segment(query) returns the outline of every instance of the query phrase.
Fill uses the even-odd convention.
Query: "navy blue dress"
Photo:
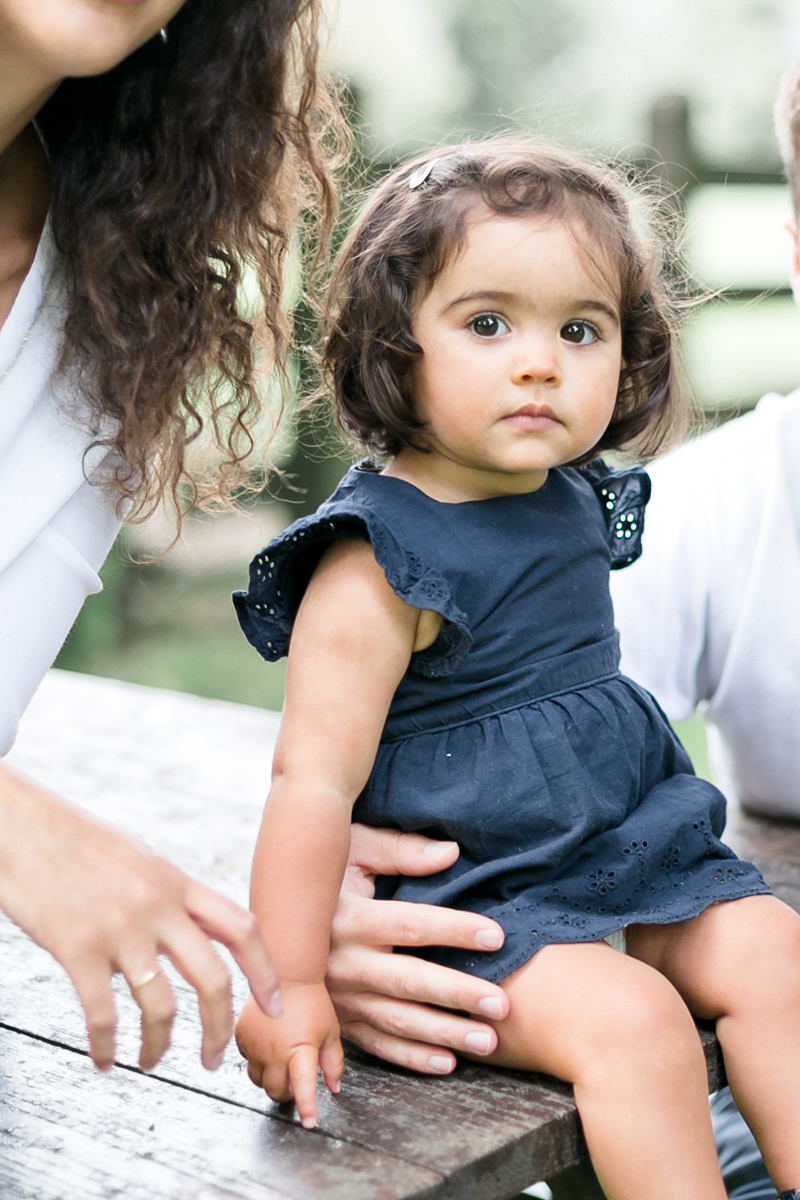
[[[249,641],[271,662],[287,654],[294,616],[319,557],[333,538],[368,538],[391,586],[408,605],[439,612],[446,621],[435,645],[414,655],[393,699],[370,780],[354,807],[354,820],[458,842],[462,853],[453,867],[430,878],[379,879],[379,895],[470,910],[495,918],[506,932],[505,945],[494,955],[434,947],[427,957],[496,982],[510,974],[548,943],[590,942],[635,923],[666,924],[692,918],[714,902],[770,892],[756,867],[740,861],[721,841],[726,803],[718,789],[696,777],[687,755],[653,697],[618,671],[619,651],[608,584],[610,568],[625,566],[637,557],[650,478],[642,471],[615,472],[597,462],[589,468],[555,468],[537,493],[454,504],[439,503],[408,483],[359,467],[351,469],[331,499],[281,534],[251,564],[249,591],[233,596],[240,622]]]

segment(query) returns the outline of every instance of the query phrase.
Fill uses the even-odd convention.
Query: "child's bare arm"
[[[442,619],[406,606],[390,587],[368,543],[349,539],[335,544],[323,558],[310,583],[296,619],[291,642],[284,715],[274,759],[273,780],[254,857],[251,902],[283,983],[285,1017],[272,1022],[250,1004],[237,1026],[237,1039],[249,1062],[250,1076],[279,1101],[294,1096],[305,1124],[316,1120],[315,1090],[317,1059],[332,1090],[337,1090],[343,1066],[338,1026],[324,983],[331,924],[348,855],[352,806],[369,775],[392,696],[413,651],[434,640]]]

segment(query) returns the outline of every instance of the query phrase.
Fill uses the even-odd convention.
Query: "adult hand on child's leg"
[[[248,1061],[248,1076],[257,1086],[262,1087],[274,1101],[283,1103],[294,1099],[304,1128],[313,1128],[317,1122],[316,1092],[317,1066],[321,1068],[326,1085],[333,1094],[340,1092],[344,1061],[336,1015],[324,984],[283,982],[282,990],[284,1003],[283,1016],[276,1020],[269,1018],[250,999],[236,1025],[236,1041],[241,1054]]]
[[[449,1073],[457,1065],[453,1050],[482,1055],[492,1054],[498,1042],[492,1026],[441,1009],[452,1009],[499,1021],[509,1014],[509,999],[502,989],[483,980],[407,955],[393,955],[394,946],[446,945],[490,952],[502,946],[503,932],[495,922],[476,914],[411,903],[373,900],[375,874],[424,876],[446,869],[459,857],[457,844],[432,841],[421,836],[353,825],[350,859],[332,931],[332,949],[328,967],[328,988],[342,1024],[342,1036],[384,1059],[424,1073]]]
[[[110,828],[94,822],[47,791],[0,766],[0,909],[67,970],[84,1008],[92,1060],[99,1069],[109,1069],[114,1063],[116,1014],[111,979],[114,973],[123,973],[142,1012],[141,1068],[152,1069],[169,1046],[176,1002],[168,980],[158,966],[158,955],[166,955],[198,994],[203,1031],[202,1063],[211,1070],[219,1065],[233,1029],[230,975],[209,939],[226,944],[247,977],[259,1004],[266,1009],[279,1002],[279,982],[253,915],[195,881],[164,860]]]

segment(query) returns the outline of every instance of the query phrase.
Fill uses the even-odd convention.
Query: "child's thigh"
[[[677,989],[696,1017],[713,1019],[751,1005],[770,1006],[772,997],[800,997],[800,916],[774,896],[754,896],[712,905],[696,918],[670,926],[633,926],[628,929],[628,949],[630,954],[664,974]]]
[[[498,1048],[489,1060],[495,1064],[545,1072],[574,1083],[585,1078],[588,1069],[606,1070],[609,1063],[631,1058],[644,1067],[646,1059],[658,1057],[662,1045],[682,1036],[699,1043],[691,1016],[674,987],[661,974],[645,964],[600,942],[547,946],[502,983],[511,1000],[510,1015],[502,1022],[493,1022],[499,1037]]]

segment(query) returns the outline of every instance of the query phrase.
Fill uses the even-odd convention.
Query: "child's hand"
[[[284,1016],[278,1019],[266,1017],[251,996],[236,1025],[235,1036],[240,1053],[248,1060],[248,1076],[276,1102],[295,1101],[304,1128],[314,1128],[317,1122],[316,1095],[317,1067],[322,1069],[324,1081],[333,1094],[340,1093],[344,1062],[344,1056],[339,1034],[339,1025],[325,983],[301,984],[282,981]]]

